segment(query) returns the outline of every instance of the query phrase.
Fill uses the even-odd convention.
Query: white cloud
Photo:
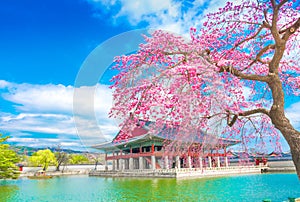
[[[90,4],[94,5],[95,9],[99,9],[105,12],[109,12],[113,15],[111,19],[113,23],[118,24],[120,19],[124,20],[124,16],[128,20],[129,24],[135,26],[142,22],[147,22],[149,28],[159,29],[171,31],[176,33],[185,34],[189,33],[189,28],[193,26],[193,27],[198,26],[201,21],[203,17],[203,13],[207,13],[208,10],[215,9],[215,7],[225,5],[226,1],[220,3],[219,1],[213,1],[213,3],[209,1],[202,0],[190,1],[183,1],[167,0],[163,1],[157,0],[145,0],[141,1],[131,0],[101,1],[95,0],[87,0]]]
[[[2,97],[7,100],[16,104],[15,107],[18,110],[24,112],[30,112],[55,113],[72,113],[72,104],[73,88],[72,86],[54,85],[53,84],[41,85],[25,84],[27,83],[19,84],[7,82],[6,88],[9,89],[7,93],[2,94]]]
[[[6,114],[0,113],[0,119],[1,121],[0,126],[2,130],[9,131],[29,131],[39,133],[63,134],[74,134],[75,132],[73,119],[70,115],[50,114],[45,114],[23,113],[16,115],[5,113]]]
[[[297,102],[293,104],[285,110],[286,114],[289,119],[291,123],[296,129],[300,130],[300,102]]]
[[[29,140],[31,145],[36,144],[46,145],[51,144],[55,141],[63,146],[69,147],[73,146],[72,142],[80,143],[79,136],[84,144],[89,140],[89,144],[96,143],[100,143],[112,139],[118,130],[117,124],[112,120],[108,119],[108,114],[112,101],[112,93],[108,86],[98,84],[92,87],[85,87],[75,88],[71,86],[48,84],[46,85],[22,84],[13,83],[5,81],[0,81],[2,88],[0,92],[3,99],[12,103],[15,107],[15,111],[8,110],[0,112],[0,127],[3,132],[8,133],[12,137],[9,141],[23,143]],[[73,95],[74,90],[79,91],[81,95],[76,97],[76,113],[73,117]],[[57,135],[53,140],[44,138],[51,134]],[[33,133],[41,135],[38,137],[32,137]]]
[[[141,1],[131,0],[120,0],[121,5],[122,5],[120,10],[118,13],[115,17],[117,18],[123,16],[128,16],[128,19],[131,24],[135,25],[144,20],[145,21],[151,21],[155,19],[160,20],[159,18],[162,16],[167,15],[171,18],[178,18],[179,13],[177,12],[179,8],[180,3],[173,2],[173,5],[171,0],[159,1],[161,0],[145,0]]]
[[[1,80],[0,81],[0,90],[2,88],[6,88],[9,84],[7,81]]]

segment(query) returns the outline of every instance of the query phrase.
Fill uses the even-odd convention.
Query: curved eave
[[[98,149],[104,151],[109,151],[124,150],[124,148],[130,148],[130,146],[134,146],[138,145],[143,146],[151,146],[146,142],[163,142],[167,140],[171,141],[175,141],[174,140],[166,139],[160,136],[154,135],[148,133],[143,135],[142,135],[128,139],[129,140],[124,140],[116,142],[112,141],[113,142],[108,142],[92,146],[92,148]],[[213,144],[214,146],[223,147],[227,147],[235,145],[241,142],[240,140],[230,139],[224,138],[220,138],[218,139],[220,140]],[[200,139],[193,142],[197,144],[201,144],[203,143]]]
[[[231,146],[241,143],[241,141],[240,140],[230,139],[224,138],[220,138],[220,141],[219,139],[220,144],[224,145],[225,146]]]
[[[153,136],[149,134],[145,134],[140,136],[132,138],[131,138],[125,141],[125,140],[117,142],[108,142],[92,146],[92,148],[93,148],[105,151],[113,151],[122,149],[130,147],[132,145],[137,145],[137,144],[141,145],[144,143],[150,141],[148,140],[155,142],[162,142],[165,140],[161,138],[156,136]]]

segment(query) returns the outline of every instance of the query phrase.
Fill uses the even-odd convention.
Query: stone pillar
[[[175,165],[176,163],[176,168],[180,169],[181,168],[180,161],[180,157],[178,156],[176,156]]]
[[[120,170],[120,159],[117,159],[116,162],[116,169],[119,170]]]
[[[169,169],[169,161],[168,156],[164,156],[164,167],[165,169]]]
[[[116,152],[116,155],[117,157],[115,161],[115,170],[119,170],[119,165],[118,152]]]
[[[124,168],[124,159],[123,161],[122,157],[120,157],[119,161],[118,159],[119,165],[119,169],[121,172]],[[122,155],[122,150],[120,150],[119,155],[119,156],[123,156]]]
[[[118,159],[118,170],[121,171],[122,169],[122,159]]]
[[[225,160],[225,167],[228,167],[229,163],[228,165],[228,157],[226,155]]]
[[[125,170],[129,169],[129,159],[124,159],[124,168]]]
[[[187,162],[188,164],[188,168],[192,168],[191,156],[188,156]]]
[[[115,168],[115,159],[113,159],[112,162],[112,169],[114,172]],[[115,152],[112,152],[113,158],[115,156]]]
[[[105,161],[105,168],[106,172],[108,169],[108,165],[106,159]]]
[[[217,160],[217,166],[219,169],[220,165],[220,157],[218,155]]]
[[[105,153],[105,170],[108,170],[107,159],[107,153]]]
[[[151,156],[151,167],[154,171],[156,168],[156,160],[155,156]]]
[[[125,169],[124,164],[124,159],[119,159],[119,170],[121,171]]]
[[[202,157],[199,157],[199,168],[202,169],[203,167]]]
[[[114,170],[115,172],[116,168],[116,160],[113,160],[112,165],[112,170]]]
[[[140,170],[144,169],[143,161],[143,157],[141,155],[139,158],[139,168]]]
[[[208,156],[209,169],[210,168],[212,168],[212,160],[211,156]]]
[[[133,170],[133,158],[131,158],[133,157],[129,158],[129,170]]]

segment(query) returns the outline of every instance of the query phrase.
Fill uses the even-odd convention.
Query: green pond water
[[[33,180],[25,178],[14,180],[6,180],[0,181],[0,202],[10,201],[12,202],[47,201],[51,202],[70,201],[162,201],[244,201],[261,201],[264,199],[270,199],[273,201],[285,201],[290,197],[300,197],[300,182],[295,174],[262,174],[260,175],[248,175],[228,177],[201,179],[187,179],[183,180],[169,179],[125,178],[107,178],[80,176],[60,177],[56,177],[46,180]]]

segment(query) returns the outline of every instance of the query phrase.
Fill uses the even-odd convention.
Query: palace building
[[[181,135],[179,140],[175,133],[176,129],[165,129],[155,134],[151,133],[146,122],[145,126],[137,126],[133,129],[129,138],[122,138],[120,130],[116,137],[110,142],[96,145],[92,147],[101,150],[105,152],[105,159],[106,169],[108,169],[108,165],[110,165],[112,171],[126,171],[149,170],[164,170],[190,168],[205,169],[225,167],[229,167],[230,162],[227,156],[227,148],[240,142],[239,140],[220,138],[215,137],[199,130],[196,134]]]

